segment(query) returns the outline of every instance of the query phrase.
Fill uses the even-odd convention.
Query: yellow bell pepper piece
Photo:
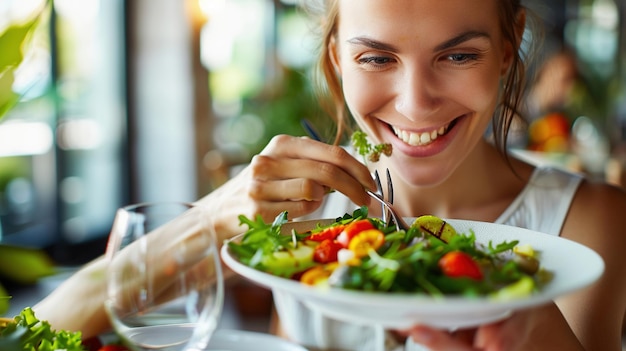
[[[356,258],[367,256],[370,250],[375,250],[381,247],[385,239],[384,234],[380,230],[376,229],[369,229],[363,231],[359,233],[351,240],[349,244],[348,249],[354,252]]]

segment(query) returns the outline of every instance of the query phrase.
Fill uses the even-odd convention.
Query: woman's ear
[[[506,75],[511,67],[512,62],[514,57],[519,49],[522,42],[526,24],[526,11],[522,9],[518,13],[516,17],[515,28],[515,43],[507,43],[505,46],[504,60],[501,72],[501,75]]]
[[[341,70],[339,54],[336,40],[334,36],[329,40],[327,49],[332,64],[335,71],[338,75],[341,75]]]

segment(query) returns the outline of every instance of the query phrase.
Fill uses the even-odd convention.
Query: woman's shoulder
[[[618,186],[604,182],[592,180],[585,178],[582,180],[577,193],[574,199],[573,207],[572,211],[581,211],[572,213],[583,215],[586,213],[593,213],[598,218],[592,221],[596,222],[603,218],[625,217],[621,220],[626,221],[626,194],[626,190]]]
[[[589,179],[583,179],[573,200],[563,231],[563,236],[590,246],[600,245],[617,246],[622,251],[626,244],[626,192],[623,188],[603,182],[594,181]]]

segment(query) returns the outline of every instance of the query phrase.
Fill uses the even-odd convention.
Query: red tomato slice
[[[313,233],[304,239],[304,240],[308,240],[320,242],[325,240],[328,239],[334,240],[343,230],[345,226],[343,225],[337,225],[325,229],[320,232],[314,233]]]
[[[313,259],[315,262],[324,263],[337,262],[337,254],[339,250],[343,248],[341,244],[340,244],[334,240],[330,239],[326,239],[314,248]]]
[[[460,251],[453,251],[448,253],[447,253],[439,260],[438,265],[445,275],[451,277],[468,277],[477,280],[483,280],[483,275],[479,266],[470,255]]]
[[[349,223],[344,229],[337,237],[337,241],[345,248],[348,248],[350,241],[359,233],[365,230],[374,229],[374,225],[367,219],[362,219]]]

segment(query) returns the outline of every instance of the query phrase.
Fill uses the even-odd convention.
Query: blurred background
[[[55,266],[75,267],[102,254],[115,209],[129,203],[157,200],[195,200],[226,181],[238,166],[247,162],[274,134],[306,135],[300,120],[309,119],[329,140],[334,133],[326,115],[316,106],[309,74],[317,46],[306,16],[297,9],[293,0],[0,0],[0,64],[8,62],[0,77],[0,102],[0,245],[7,247],[30,248],[43,251]],[[538,77],[530,90],[525,113],[530,123],[520,123],[510,141],[516,153],[536,163],[551,163],[621,185],[626,153],[626,5],[620,0],[526,0],[545,27],[544,47],[530,71]],[[11,289],[20,289],[29,282],[11,277],[0,280]],[[0,272],[20,270],[18,262],[0,262]],[[246,308],[248,312],[265,314],[268,310],[262,304]],[[245,295],[249,289],[235,289],[235,293]],[[21,46],[23,55],[14,56]]]

